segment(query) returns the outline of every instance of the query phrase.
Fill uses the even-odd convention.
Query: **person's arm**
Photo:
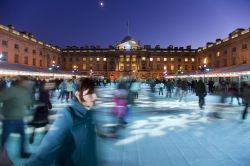
[[[72,125],[72,121],[69,118],[69,114],[66,110],[61,112],[52,126],[49,131],[44,137],[42,142],[36,151],[37,152],[33,155],[31,157],[25,164],[25,166],[47,166],[52,165],[55,161],[61,147],[63,146],[67,146],[68,145],[63,145],[64,140],[68,135],[70,131],[70,126]]]

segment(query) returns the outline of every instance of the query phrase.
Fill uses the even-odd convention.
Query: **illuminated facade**
[[[7,26],[0,25],[0,50],[1,58],[0,60],[9,63],[17,64],[21,64],[29,66],[33,66],[37,67],[46,68],[54,64],[52,63],[59,64],[61,63],[61,51],[60,49],[55,47],[50,44],[46,44],[40,41],[36,40],[32,34],[25,32],[20,32],[16,31],[14,27],[10,26],[6,27]]]
[[[218,68],[231,66],[245,64],[250,64],[250,32],[249,34],[250,29],[249,28],[247,29],[237,29],[228,35],[228,37],[224,39],[218,39],[217,38],[215,42],[208,42],[205,47],[198,48],[197,53],[197,57],[198,65],[201,65],[206,64],[212,68]]]
[[[48,68],[54,64],[59,65],[61,69],[78,71],[84,75],[100,75],[108,78],[115,79],[121,76],[132,75],[138,78],[161,78],[165,75],[175,75],[179,73],[195,73],[195,71],[199,70],[199,66],[206,64],[211,68],[218,68],[226,66],[230,66],[244,64],[250,64],[250,34],[249,29],[238,29],[229,34],[229,36],[225,39],[218,39],[213,43],[207,43],[206,47],[196,49],[192,49],[191,46],[181,47],[175,47],[171,45],[165,48],[161,48],[158,44],[154,47],[147,45],[142,46],[130,36],[126,36],[121,42],[107,48],[101,48],[98,46],[91,46],[79,47],[73,46],[62,49],[49,44],[44,43],[35,39],[33,35],[29,33],[16,31],[13,26],[6,26],[0,25],[0,60],[8,63],[19,64],[44,68]]]
[[[196,57],[196,50],[191,48],[191,46],[187,46],[186,48],[180,47],[180,48],[171,46],[171,45],[166,48],[162,48],[158,45],[154,48],[148,45],[144,45],[142,48],[131,36],[126,36],[123,40],[114,47],[110,46],[110,48],[106,49],[99,48],[98,46],[84,47],[79,48],[75,47],[71,47],[62,50],[63,65],[66,70],[71,70],[73,66],[78,66],[78,69],[86,75],[92,74],[97,75],[102,75],[109,78],[113,79],[117,78],[121,76],[131,75],[137,78],[161,78],[167,74],[175,74],[178,72],[189,72],[197,70]]]

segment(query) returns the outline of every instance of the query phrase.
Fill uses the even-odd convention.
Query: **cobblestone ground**
[[[98,138],[99,155],[102,165],[107,166],[218,166],[248,166],[250,162],[250,149],[247,147],[250,146],[250,117],[242,122],[241,117],[241,112],[244,106],[239,106],[235,100],[233,104],[229,104],[229,98],[225,104],[218,103],[219,97],[212,95],[206,96],[206,102],[205,109],[201,110],[198,108],[197,97],[193,94],[189,93],[186,100],[179,102],[176,97],[170,99],[163,96],[158,96],[159,93],[151,94],[147,86],[143,86],[135,105],[130,108],[130,112],[127,119],[128,123],[127,128],[121,128],[119,132],[119,138],[116,139]],[[100,126],[106,126],[115,122],[110,115],[110,110],[113,105],[111,99],[114,86],[108,86],[96,89],[99,97],[96,103],[97,113],[97,121]],[[20,165],[26,161],[18,157],[19,136],[13,133],[8,140],[7,147],[9,154],[15,165]],[[52,120],[56,118],[55,113],[68,104],[56,101],[57,92],[52,99],[53,105],[52,113],[50,117]],[[29,151],[34,153],[39,145],[43,135],[43,128],[37,131],[35,142],[31,145],[27,142]],[[31,128],[26,128],[27,137],[28,139]],[[221,118],[214,117],[215,112],[219,113]],[[31,118],[27,110],[27,121]],[[103,127],[104,131],[107,128]]]

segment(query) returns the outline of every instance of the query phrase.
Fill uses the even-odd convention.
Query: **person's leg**
[[[199,107],[202,108],[203,108],[204,102],[204,97],[203,96],[199,96]]]
[[[232,92],[231,97],[230,105],[231,103],[232,105],[233,101],[234,96]]]
[[[202,97],[198,96],[198,104],[201,109],[201,98]]]
[[[246,118],[248,106],[248,103],[245,103],[245,107],[242,114],[242,119],[244,120]]]
[[[68,102],[69,96],[69,92],[67,90],[66,92],[66,102]]]
[[[61,90],[58,97],[58,101],[62,96],[62,91]]]
[[[179,98],[179,101],[181,101],[183,97],[184,93],[184,90],[181,90]]]
[[[22,155],[26,153],[25,150],[25,135],[24,128],[24,124],[23,120],[16,120],[15,126],[16,124],[15,128],[16,126],[17,131],[20,135],[21,136],[20,139],[21,137],[20,144],[20,151],[21,155]]]
[[[65,90],[62,90],[61,102],[63,102],[64,99],[66,94]]]
[[[71,97],[72,100],[73,98],[73,91],[70,91]]]
[[[34,141],[35,129],[35,127],[33,127],[31,135],[29,141],[31,145]]]
[[[185,89],[184,94],[183,98],[184,96],[184,100],[186,103],[187,99],[188,90],[186,90]]]
[[[2,123],[2,132],[1,143],[1,147],[3,148],[5,147],[5,143],[7,142],[8,137],[12,131],[12,124],[10,120],[3,120]]]
[[[203,95],[202,100],[202,108],[204,106],[205,102],[205,97]]]
[[[239,98],[239,94],[237,93],[235,96],[238,102],[238,105],[241,105]]]

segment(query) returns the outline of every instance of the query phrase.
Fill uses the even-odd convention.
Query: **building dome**
[[[121,43],[119,43],[116,47],[119,49],[138,49],[140,48],[139,44],[130,36],[128,35],[122,39]]]
[[[122,39],[121,43],[123,43],[131,41],[135,41],[131,36],[127,35],[126,37]]]

